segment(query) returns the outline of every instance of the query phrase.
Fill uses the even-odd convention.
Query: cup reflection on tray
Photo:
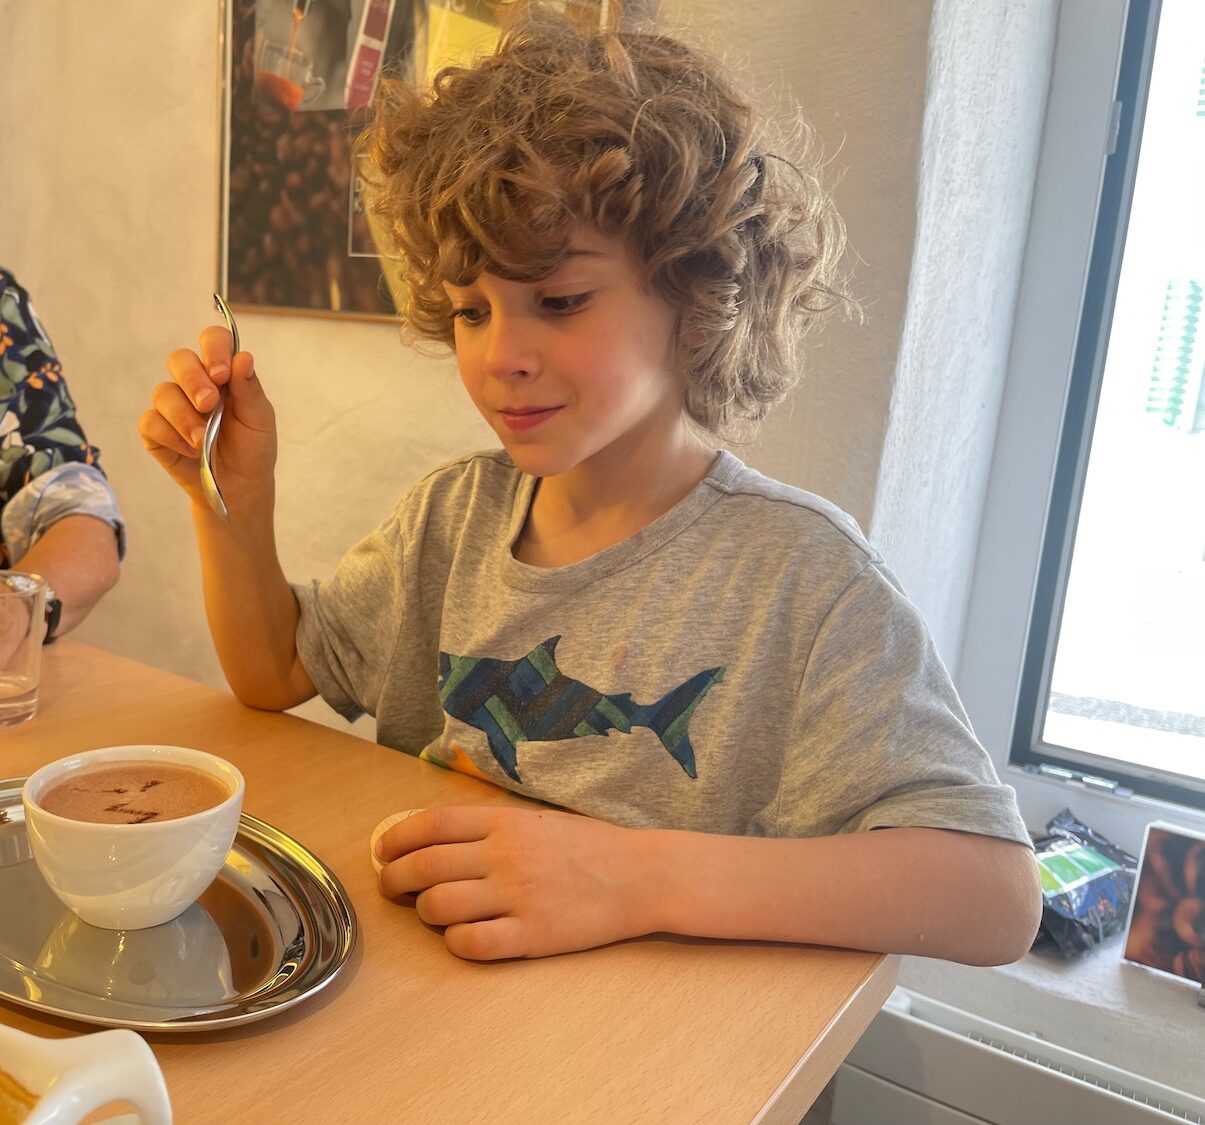
[[[203,1007],[221,1003],[235,996],[232,967],[225,937],[209,913],[196,903],[177,918],[154,927],[126,931],[104,929],[85,923],[70,910],[63,912],[42,947],[36,965],[46,978],[79,991],[124,1003],[190,1007]]]
[[[275,976],[282,948],[259,904],[237,885],[238,874],[229,868],[196,903],[175,920],[145,929],[116,931],[90,926],[69,910],[63,913],[48,936],[37,959],[37,966],[47,979],[82,992],[120,1002],[167,1007],[205,1008],[218,1005],[255,990]]]

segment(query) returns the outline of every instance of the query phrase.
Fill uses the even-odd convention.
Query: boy
[[[412,336],[452,344],[466,389],[505,447],[437,470],[414,487],[384,524],[347,555],[330,581],[290,588],[276,558],[272,527],[275,421],[248,354],[232,355],[225,330],[206,329],[197,352],[177,350],[140,426],[145,445],[192,498],[211,629],[231,687],[250,706],[287,709],[318,691],[343,714],[374,713],[380,741],[576,812],[439,808],[403,820],[379,840],[382,894],[417,893],[417,911],[459,956],[482,959],[553,954],[656,931],[814,943],[1003,964],[1028,949],[1040,915],[1035,866],[1014,800],[976,741],[923,623],[851,519],[822,500],[760,476],[704,436],[760,417],[793,381],[793,344],[804,324],[837,300],[827,282],[841,247],[841,227],[814,179],[766,151],[751,110],[707,59],[660,35],[583,36],[562,21],[542,19],[513,28],[492,57],[439,75],[429,96],[386,83],[368,139],[377,200],[405,269],[404,323]],[[218,456],[229,526],[207,511],[196,476],[199,436],[222,383],[231,388]]]

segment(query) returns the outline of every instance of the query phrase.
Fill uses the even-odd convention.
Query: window
[[[1205,384],[1205,208],[1205,7],[1196,0],[1070,0],[1062,6],[1024,274],[959,680],[972,719],[1036,828],[1060,804],[1094,808],[1125,846],[1137,847],[1143,823],[1172,803],[1178,820],[1196,823],[1205,807]]]
[[[1199,201],[1205,197],[1205,118],[1198,104],[1205,39],[1205,8],[1193,0],[1164,0],[1158,29],[1150,5],[1132,5],[1121,58],[1115,150],[1106,168],[1059,458],[1019,701],[1022,716],[1014,735],[1013,760],[1043,768],[1083,770],[1123,786],[1205,807],[1205,405],[1202,395],[1205,337],[1198,329],[1205,272],[1205,235]]]

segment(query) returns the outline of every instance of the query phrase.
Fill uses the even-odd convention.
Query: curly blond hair
[[[767,152],[764,125],[714,61],[673,38],[650,32],[585,33],[564,18],[535,10],[506,30],[496,51],[471,66],[443,68],[427,90],[393,78],[380,84],[373,120],[360,141],[369,158],[369,203],[402,265],[401,315],[408,337],[453,343],[451,304],[441,284],[470,285],[482,271],[524,282],[548,276],[567,258],[570,228],[586,222],[605,235],[625,237],[637,252],[646,280],[679,314],[678,355],[685,374],[687,413],[706,430],[724,434],[761,419],[799,378],[797,342],[821,313],[846,300],[834,286],[834,269],[844,247],[844,228],[819,180],[816,166]],[[806,154],[811,134],[801,125]]]

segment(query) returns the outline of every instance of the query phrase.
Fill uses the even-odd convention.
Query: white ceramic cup
[[[105,929],[140,929],[168,922],[183,913],[206,890],[223,867],[238,829],[245,787],[241,773],[225,759],[191,748],[156,745],[129,745],[79,752],[43,766],[27,779],[22,794],[28,838],[35,862],[53,893],[83,921]],[[228,798],[216,806],[188,816],[168,820],[126,824],[106,824],[71,819],[48,812],[38,802],[47,789],[74,771],[120,761],[159,761],[191,766],[219,778],[231,791]]]
[[[0,1069],[34,1101],[23,1120],[24,1125],[61,1125],[80,1121],[95,1111],[118,1102],[132,1104],[142,1125],[171,1125],[172,1113],[163,1076],[151,1049],[141,1037],[129,1029],[111,1030],[62,1039],[44,1038],[0,1025]],[[121,1122],[133,1120],[129,1115],[122,1114]]]

